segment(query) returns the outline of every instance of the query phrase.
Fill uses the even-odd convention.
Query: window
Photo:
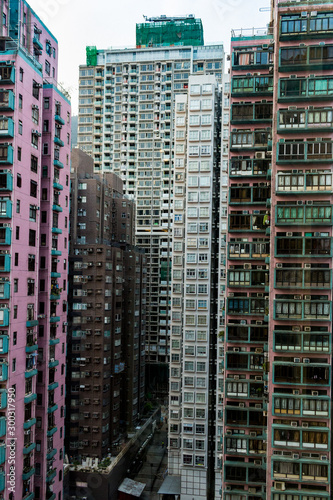
[[[37,198],[37,182],[33,181],[30,181],[30,196],[35,197],[33,198]]]
[[[16,226],[16,240],[19,240],[20,234],[20,227],[18,226]]]
[[[29,246],[36,246],[36,232],[35,230],[29,229]]]
[[[17,200],[16,203],[16,213],[20,213],[20,200]]]
[[[33,79],[33,84],[32,93],[33,97],[37,99],[38,101],[39,97],[39,89],[41,85],[39,84],[34,80]]]
[[[20,82],[23,82],[23,77],[24,73],[23,68],[20,68],[19,71],[19,78]]]
[[[45,97],[44,100],[44,109],[49,109],[50,105],[50,99],[49,97]]]
[[[38,158],[32,155],[31,158],[31,171],[35,173],[37,173],[38,169]]]

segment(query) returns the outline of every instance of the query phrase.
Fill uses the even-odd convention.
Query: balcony
[[[29,443],[29,444],[24,446],[23,450],[23,454],[26,454],[24,455],[31,453],[36,447],[36,443]]]
[[[301,236],[301,233],[289,232],[291,233],[277,233],[278,235],[275,239],[275,256],[278,257],[291,258],[295,257],[322,258],[333,257],[333,245],[332,238],[327,236],[327,233],[322,234],[319,232],[311,233],[307,233],[307,236]]]
[[[321,132],[323,131],[328,132],[332,129],[333,123],[333,107],[311,107],[314,109],[301,109],[294,107],[296,109],[280,109],[278,112],[278,133],[283,134],[288,133],[300,133],[305,130],[308,132],[312,131],[315,132]]]
[[[7,218],[7,219],[12,217],[12,201],[6,198],[0,197],[0,218]]]
[[[328,387],[330,383],[330,373],[331,369],[328,364],[320,363],[312,363],[310,358],[286,358],[290,361],[277,361],[273,363],[273,383],[287,385],[291,384],[294,386],[304,385],[320,387]]]
[[[231,260],[241,260],[248,259],[252,260],[255,259],[262,260],[270,255],[270,245],[268,240],[262,240],[260,241],[250,242],[246,242],[230,241],[228,245],[228,258]]]
[[[0,417],[0,437],[4,437],[6,434],[6,417]]]
[[[302,481],[306,482],[311,481],[315,481],[317,486],[321,483],[327,484],[328,480],[328,466],[319,461],[311,460],[311,463],[305,463],[301,460],[295,461],[294,457],[286,458],[288,457],[274,458],[272,461],[273,475],[273,479],[281,480],[282,479],[287,479],[294,482],[297,481]]]
[[[61,273],[55,272],[56,271],[51,271],[51,278],[59,278],[61,277]]]
[[[273,115],[273,107],[272,102],[268,103],[256,103],[240,104],[236,103],[232,104],[231,111],[231,124],[245,124],[268,123],[272,121]]]
[[[10,227],[4,227],[4,225],[2,224],[0,224],[0,245],[11,245],[11,237],[12,231]]]
[[[0,165],[13,165],[13,149],[12,145],[8,144],[0,144]]]
[[[0,192],[3,191],[12,191],[13,187],[13,177],[12,173],[8,172],[0,171]]]
[[[269,274],[268,270],[257,269],[249,270],[250,265],[246,263],[246,269],[238,269],[232,270],[229,268],[227,276],[228,276],[228,286],[231,287],[264,287],[268,285],[269,279]]]
[[[6,62],[1,64],[0,67],[0,76],[1,84],[5,84],[7,85],[14,84],[15,82],[15,68],[14,64],[7,64],[7,60]],[[9,42],[11,41],[7,40],[8,44],[6,44],[8,48],[8,46]]]
[[[53,184],[53,188],[59,190],[63,190],[63,185],[58,182],[54,181]]]
[[[318,45],[313,46],[309,45],[302,47],[284,47],[280,49],[279,58],[279,71],[282,72],[309,71],[315,70],[313,71],[332,69],[333,67],[333,45],[328,44]]]
[[[54,159],[53,164],[58,168],[62,168],[60,169],[64,168],[64,164],[58,159]]]
[[[22,476],[22,480],[24,481],[28,480],[31,476],[35,474],[35,468],[32,466],[27,466],[29,467],[24,467]]]
[[[63,125],[65,125],[65,120],[58,114],[55,115],[55,120],[58,124]]]
[[[6,409],[7,405],[7,390],[5,389],[0,389],[0,409]]]
[[[5,473],[4,471],[0,471],[0,491],[4,491],[5,487],[6,477],[5,478]]]
[[[46,478],[46,482],[49,483],[56,477],[56,473],[57,473],[56,469],[51,469],[51,470],[47,472]]]
[[[264,315],[266,308],[266,302],[265,297],[257,297],[237,296],[232,298],[230,297],[227,298],[227,314],[232,315]],[[264,295],[263,293],[259,295]]]
[[[55,234],[62,234],[62,229],[56,227],[52,227],[52,233]]]
[[[332,225],[333,220],[332,215],[332,205],[301,205],[300,203],[296,205],[277,205],[276,210],[276,226],[289,225],[313,225],[317,226],[322,225],[326,226],[328,225]]]
[[[304,17],[298,12],[293,13],[292,18],[288,15],[281,15],[280,27],[279,32],[280,36],[280,40],[284,41],[287,40],[301,40],[305,38],[310,38],[311,40],[315,38],[332,38],[333,30],[333,16],[331,12],[320,12],[322,11],[315,12],[311,11],[311,17]]]
[[[60,339],[58,338],[51,338],[49,342],[49,344],[50,346],[55,345],[60,343]]]
[[[48,391],[51,391],[56,389],[57,387],[58,389],[59,384],[58,382],[54,382],[48,385]]]
[[[8,353],[9,343],[9,339],[8,335],[0,335],[0,354],[6,354]]]
[[[36,393],[32,393],[28,395],[25,395],[24,399],[24,403],[27,404],[37,399],[37,395]]]
[[[0,365],[0,382],[5,382],[8,378],[8,363],[6,362],[1,362]]]
[[[59,365],[59,360],[55,360],[54,358],[51,358],[49,362],[49,368],[53,368]]]
[[[4,117],[0,117],[0,138],[13,138],[14,136],[14,123],[12,119],[13,118],[6,117],[2,116]]]
[[[251,343],[260,345],[268,340],[268,326],[264,325],[262,321],[257,321],[261,324],[249,325],[241,325],[238,323],[228,323],[227,328],[227,342],[238,343],[238,342],[247,343],[251,342]]]
[[[51,316],[50,319],[50,323],[54,323],[59,322],[61,318],[59,317],[61,316]]]
[[[58,409],[58,405],[56,404],[53,405],[48,407],[47,412],[49,414],[53,413]]]
[[[269,140],[271,136],[271,129],[260,130],[258,129],[253,131],[244,129],[231,132],[231,136],[230,151],[235,152],[240,152],[244,150],[264,150],[268,148]]]
[[[253,210],[252,214],[248,211],[232,211],[229,217],[229,223],[228,227],[230,232],[265,232],[267,227],[269,224],[269,216],[266,214],[266,210],[262,211],[257,211],[260,213],[256,214]]]
[[[277,326],[274,332],[274,351],[276,352],[321,353],[331,353],[331,334],[324,328],[320,329],[320,328],[304,326],[301,330],[301,326],[283,328],[282,326]]]
[[[27,379],[37,375],[38,371],[37,369],[29,369],[31,370],[26,370],[25,374],[25,378]]]
[[[261,437],[250,438],[248,434],[245,434],[240,437],[240,435],[230,436],[226,436],[224,440],[225,442],[225,453],[229,454],[250,455],[265,455],[267,447],[265,440]]]
[[[36,49],[42,51],[43,49],[43,45],[40,41],[35,35],[33,38],[33,44]]]
[[[319,194],[332,193],[332,175],[329,171],[321,170],[312,172],[296,171],[298,170],[291,172],[279,172],[277,175],[277,186],[276,193],[285,195],[298,193],[303,194],[303,193],[312,194]],[[306,204],[313,204],[313,200],[308,200]]]
[[[47,454],[46,458],[48,459],[46,460],[49,460],[54,457],[57,452],[57,449],[51,449]]]
[[[324,139],[313,141],[308,140],[302,141],[285,141],[280,140],[277,145],[277,164],[303,163],[332,163],[333,159],[333,141]]]
[[[272,405],[274,415],[289,417],[287,416],[310,418],[308,417],[323,418],[328,418],[330,411],[330,401],[329,397],[322,397],[307,395],[299,395],[295,396],[281,393],[281,394],[274,393],[272,397],[273,398]]]
[[[58,212],[62,212],[63,210],[61,206],[57,204],[53,204],[52,206],[52,210]]]
[[[24,430],[28,430],[29,429],[36,424],[36,418],[30,418],[30,419],[24,422],[23,425]]]
[[[54,139],[54,143],[59,146],[62,147],[64,146],[64,143],[59,137],[55,136]]]
[[[248,352],[239,352],[239,348],[233,348],[233,352],[227,352],[225,356],[226,356],[226,370],[231,371],[236,370],[237,372],[246,371],[264,371],[264,364],[265,360],[263,352],[262,353]],[[259,350],[263,351],[263,349],[256,349]]]
[[[25,349],[26,353],[30,353],[34,352],[38,350],[38,344],[35,344],[31,345],[27,345]]]
[[[32,500],[36,497],[35,496],[34,492],[29,492],[31,493],[27,493],[22,499],[23,500]]]
[[[58,429],[56,428],[58,427],[54,426],[50,428],[49,428],[47,432],[47,437],[50,437],[56,433]]]
[[[275,269],[275,288],[280,289],[286,288],[287,289],[332,289],[332,269],[316,268],[314,263],[310,268],[303,269],[299,267],[289,267],[285,269]]]
[[[271,188],[264,183],[259,184],[261,185],[255,185],[251,186],[239,184],[237,186],[233,185],[229,188],[229,205],[249,205],[251,204],[256,205],[260,204],[262,205],[266,205],[266,202],[269,197],[271,192]]]
[[[51,251],[51,255],[54,256],[61,256],[62,254],[63,253],[59,250],[52,249]]]
[[[0,92],[0,112],[7,111],[14,111],[15,107],[15,101],[14,94],[12,90],[7,90],[1,89]]]
[[[241,484],[246,485],[256,485],[265,484],[266,480],[265,478],[266,476],[265,464],[257,465],[253,462],[245,462],[229,461],[225,461],[224,465],[225,477],[225,483],[232,483],[237,485]]]
[[[326,295],[315,295],[278,295],[274,303],[274,320],[294,320],[303,321],[307,320],[316,321],[331,321],[331,302]]]
[[[235,77],[232,78],[232,88],[231,93],[232,97],[246,97],[267,96],[273,96],[273,77],[268,75],[265,76],[251,76],[247,77],[243,76]]]
[[[333,77],[323,76],[311,76],[306,78],[301,77],[285,78],[281,78],[279,81],[279,85],[278,102],[297,102],[312,100],[332,100],[333,90]]]

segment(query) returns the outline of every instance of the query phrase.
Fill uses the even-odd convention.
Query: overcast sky
[[[90,45],[96,45],[98,49],[135,46],[135,24],[143,21],[143,15],[150,17],[158,16],[164,14],[168,16],[193,14],[203,20],[205,43],[223,42],[227,53],[229,52],[231,29],[259,27],[265,27],[269,19],[269,12],[259,12],[260,7],[269,7],[270,0],[33,0],[27,1],[49,28],[57,39],[59,44],[59,80],[70,93],[72,98],[72,113],[77,115],[78,93],[78,68],[80,64],[85,64],[85,46]]]

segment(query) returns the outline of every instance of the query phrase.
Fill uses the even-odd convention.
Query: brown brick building
[[[146,267],[144,254],[134,246],[135,204],[122,194],[122,180],[113,173],[95,174],[93,170],[93,160],[81,150],[75,149],[72,154],[70,240],[69,275],[69,314],[67,380],[67,454],[74,459],[104,458],[110,453],[115,454],[125,433],[135,427],[142,412],[144,400],[145,344]]]

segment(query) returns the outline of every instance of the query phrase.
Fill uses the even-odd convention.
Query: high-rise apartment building
[[[132,49],[114,50],[99,50],[88,48],[86,65],[80,67],[78,146],[94,157],[94,169],[96,173],[112,171],[120,175],[124,183],[124,192],[136,200],[136,243],[146,251],[148,268],[147,285],[147,331],[146,352],[150,382],[156,378],[153,391],[167,390],[168,335],[169,331],[171,272],[171,247],[173,184],[174,131],[173,127],[175,95],[187,92],[189,76],[192,72],[197,75],[212,74],[221,82],[224,59],[223,45],[202,46],[203,36],[201,22],[191,17],[182,19],[155,18],[137,27],[137,47]],[[165,371],[156,365],[162,363],[166,367]]]
[[[229,91],[227,77],[223,88],[214,76],[190,76],[188,92],[175,97],[175,138],[172,267],[171,340],[169,417],[169,480],[178,475],[180,499],[188,500],[193,499],[220,498],[219,492],[221,487],[220,441],[222,432],[222,401],[218,387],[223,387],[223,339],[219,333],[224,321],[223,315],[225,266],[225,254],[229,105],[228,97]],[[221,123],[228,133],[221,133]]]
[[[1,188],[0,258],[1,262],[0,305],[1,340],[0,379],[0,498],[45,499],[62,499],[63,461],[66,326],[67,316],[67,277],[70,129],[70,105],[67,94],[57,85],[58,42],[26,2],[17,0],[1,3],[0,78],[0,166]]]
[[[276,1],[268,34],[259,30],[235,33],[232,42],[231,121],[228,258],[227,321],[225,348],[225,402],[224,417],[222,493],[225,500],[265,499],[276,500],[325,500],[332,497],[331,478],[331,437],[332,293],[332,109],[333,93],[332,64],[333,11],[331,1],[284,1]]]
[[[122,194],[122,180],[115,173],[94,174],[93,158],[75,148],[72,153],[71,194],[71,241],[70,254],[69,333],[67,391],[68,404],[66,446],[71,462],[90,464],[88,459],[101,460],[117,453],[125,433],[134,429],[142,416],[145,392],[145,343],[146,271],[145,256],[134,244],[135,204]]]

